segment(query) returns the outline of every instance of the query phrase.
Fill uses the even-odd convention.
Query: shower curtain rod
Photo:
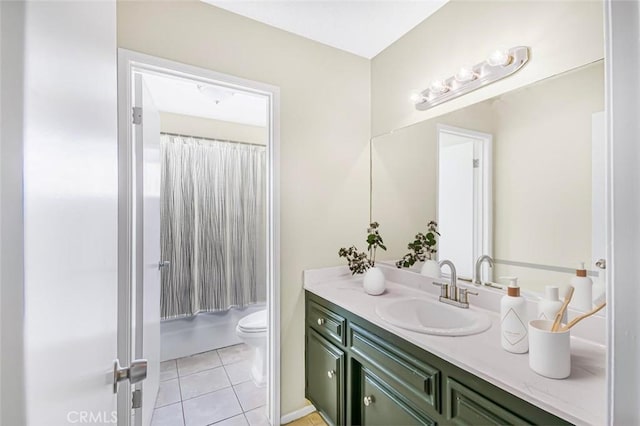
[[[205,137],[190,135],[173,133],[169,132],[160,132],[161,135],[166,135],[173,136],[190,138],[206,140],[218,142],[222,142],[247,145],[266,147],[266,144],[260,144],[238,141],[220,139]]]

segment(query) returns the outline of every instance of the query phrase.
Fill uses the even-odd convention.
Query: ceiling
[[[257,1],[233,0],[201,0],[207,3],[301,36],[369,59],[374,57],[444,5],[449,0],[373,0],[327,1],[299,0],[274,1],[268,0]]]
[[[173,113],[257,126],[267,126],[267,97],[256,95],[240,91],[233,91],[217,86],[208,86],[217,88],[213,94],[222,94],[216,98],[222,100],[217,104],[215,98],[205,95],[194,82],[151,74],[145,74],[144,80],[158,110]]]

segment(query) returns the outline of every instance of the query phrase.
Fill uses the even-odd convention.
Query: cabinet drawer
[[[446,383],[447,403],[446,416],[454,425],[528,425],[528,422],[460,383],[448,377]]]
[[[367,362],[384,373],[391,379],[396,382],[396,387],[401,388],[402,392],[420,408],[424,403],[440,413],[440,374],[439,370],[392,346],[375,335],[354,324],[350,324],[350,347],[353,353],[359,356],[363,361]]]
[[[344,376],[345,368],[344,352],[326,340],[314,331],[307,328],[306,365],[306,396],[327,419],[335,425],[344,425]]]
[[[345,344],[344,337],[345,339],[345,319],[341,316],[318,304],[312,301],[308,301],[306,319],[307,317],[307,323],[322,335],[335,342],[341,345]]]
[[[361,412],[360,417],[362,425],[378,425],[382,426],[397,425],[435,425],[435,422],[428,418],[417,413],[399,399],[396,392],[387,386],[385,382],[368,369],[362,367],[361,376],[361,393],[362,397],[360,402]]]

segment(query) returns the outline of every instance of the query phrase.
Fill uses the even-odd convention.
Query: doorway
[[[439,124],[437,128],[438,152],[438,179],[437,214],[440,233],[439,244],[439,258],[452,260],[458,269],[458,277],[472,278],[475,259],[484,254],[492,255],[492,139],[492,135],[475,131]],[[490,270],[483,264],[482,279],[486,281],[491,280]]]
[[[118,393],[118,417],[120,425],[147,426],[161,417],[176,424],[198,422],[210,424],[231,419],[259,418],[279,425],[279,212],[278,184],[279,90],[275,87],[119,48],[118,102],[119,110],[119,264],[118,353],[120,362],[130,364],[134,359],[147,359],[147,379],[130,386],[120,386]]]

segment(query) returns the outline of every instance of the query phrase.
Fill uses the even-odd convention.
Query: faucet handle
[[[432,284],[441,288],[441,292],[440,297],[444,298],[448,298],[449,290],[449,284],[445,283],[441,283],[437,282],[434,281]]]
[[[477,296],[480,294],[477,292],[473,292],[466,288],[460,288],[459,291],[459,302],[468,304],[468,295],[472,295]]]

